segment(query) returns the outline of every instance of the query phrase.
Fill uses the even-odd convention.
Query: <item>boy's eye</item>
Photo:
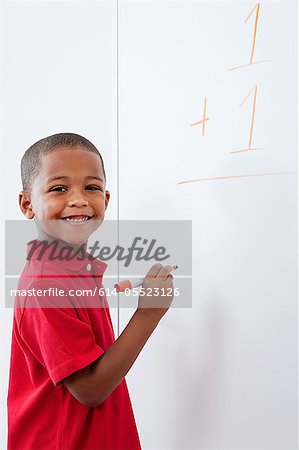
[[[100,187],[96,185],[90,185],[86,186],[86,189],[89,190],[100,190],[98,191],[102,190],[101,187]]]
[[[54,191],[63,192],[64,192],[68,189],[64,186],[56,186],[52,188],[51,187],[50,192]]]

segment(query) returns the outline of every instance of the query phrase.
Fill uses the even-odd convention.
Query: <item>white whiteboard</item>
[[[104,158],[112,197],[107,219],[191,219],[193,223],[193,285],[192,308],[169,311],[151,337],[127,377],[143,449],[267,449],[296,450],[297,443],[297,183],[297,1],[261,2],[257,25],[253,64],[249,64],[253,42],[256,7],[245,25],[244,20],[255,6],[253,2],[119,1],[119,58],[117,62],[116,2],[23,2],[2,2],[2,59],[4,68],[1,88],[2,114],[2,144],[5,161],[4,186],[4,219],[21,219],[16,200],[20,185],[18,169],[20,158],[26,148],[40,138],[56,132],[71,131],[82,134],[99,146]],[[4,374],[3,399],[7,389],[12,311],[3,309]],[[121,308],[121,331],[134,311]],[[206,98],[206,118],[204,136],[202,124],[190,126],[203,118],[204,98]],[[252,124],[251,146],[258,149],[233,154],[229,152],[248,148]],[[183,181],[231,176],[236,177],[179,184]],[[5,401],[2,405],[2,430],[6,429]],[[119,148],[117,152],[117,103],[119,107]],[[253,86],[257,86],[255,110],[254,103]],[[118,311],[112,310],[115,326]],[[251,91],[243,107],[239,106]],[[248,64],[236,70],[228,69]],[[117,180],[117,163],[120,169]]]
[[[259,12],[254,61],[271,60],[231,71],[230,68],[250,62],[254,28],[255,10],[245,26],[244,20],[255,4],[250,2],[125,2],[120,9],[120,141],[121,145],[120,218],[153,219],[193,219],[193,307],[189,310],[173,310],[163,320],[129,376],[137,416],[146,448],[249,449],[295,449],[297,428],[297,361],[296,328],[297,320],[296,179],[294,175],[272,175],[200,182],[178,185],[178,181],[203,178],[296,171],[297,135],[296,6],[294,2],[262,3]],[[248,147],[253,105],[253,92],[242,108],[238,107],[256,83],[257,93],[252,145],[262,149],[233,154],[228,152]],[[189,125],[202,119],[205,96],[208,120],[202,137],[202,126],[194,127]],[[128,316],[125,310],[124,325]]]

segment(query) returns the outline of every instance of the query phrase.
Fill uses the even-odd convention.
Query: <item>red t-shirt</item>
[[[102,276],[107,264],[95,259],[49,261],[47,251],[39,261],[37,250],[26,264],[17,287],[23,293],[16,297],[14,312],[8,397],[8,450],[57,450],[137,449],[141,448],[125,378],[120,383],[103,403],[93,409],[83,405],[73,397],[61,380],[87,366],[100,357],[115,340],[108,304],[105,296],[94,295],[90,297],[70,296],[77,290],[102,288]],[[51,295],[38,296],[37,290],[43,290],[52,288]],[[57,289],[66,293],[65,297],[58,296]]]

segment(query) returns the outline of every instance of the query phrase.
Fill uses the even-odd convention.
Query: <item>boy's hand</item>
[[[157,320],[159,321],[169,308],[172,302],[174,296],[173,283],[173,277],[170,273],[174,267],[169,265],[163,266],[159,262],[151,267],[147,274],[143,283],[139,297],[138,306],[138,312],[142,313],[147,318]]]

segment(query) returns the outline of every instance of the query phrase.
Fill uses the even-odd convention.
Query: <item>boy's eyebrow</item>
[[[56,180],[63,179],[69,179],[69,177],[65,176],[56,176],[49,178],[47,181],[47,183],[49,183]],[[87,176],[86,179],[96,179],[102,182],[104,182],[102,178],[97,176]]]

